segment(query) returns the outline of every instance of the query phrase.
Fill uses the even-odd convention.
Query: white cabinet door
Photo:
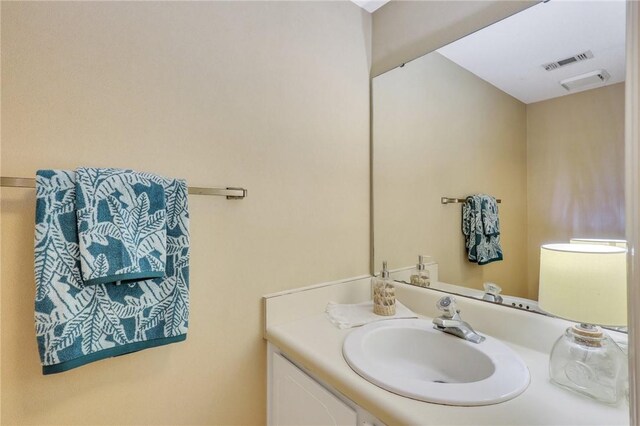
[[[271,426],[308,426],[348,425],[353,426],[357,425],[357,415],[355,410],[350,407],[315,381],[278,353],[272,352],[271,415]]]

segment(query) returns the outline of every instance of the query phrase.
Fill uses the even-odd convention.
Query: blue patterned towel
[[[189,241],[187,191],[186,181],[155,177],[155,182],[163,186],[166,200],[166,258],[165,275],[160,278],[127,283],[111,283],[85,286],[80,271],[80,252],[76,221],[76,177],[73,171],[38,171],[36,178],[35,278],[36,284],[35,317],[37,339],[44,374],[59,373],[97,360],[185,340],[188,326],[189,306]]]
[[[463,206],[462,213],[462,230],[465,237],[465,245],[467,252],[468,261],[482,265],[497,261],[503,260],[503,255],[500,243],[500,231],[497,202],[495,198],[488,195],[479,194],[471,196],[467,198]]]
[[[165,271],[166,251],[166,212],[163,186],[157,182],[162,178],[152,174],[112,168],[77,168],[76,173],[76,198],[77,220],[82,277],[85,285],[92,285],[127,280],[137,280],[163,277]]]

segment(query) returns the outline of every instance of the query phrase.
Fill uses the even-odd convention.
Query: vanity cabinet
[[[383,423],[354,403],[330,390],[286,358],[269,344],[268,357],[268,410],[267,414],[269,426],[305,426],[309,425],[336,426],[384,426]]]

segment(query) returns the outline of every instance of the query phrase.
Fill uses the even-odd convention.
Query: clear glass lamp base
[[[550,355],[549,370],[551,381],[555,384],[605,403],[615,404],[624,396],[624,383],[627,376],[627,358],[616,343],[598,327],[585,324],[568,327],[564,334],[556,341]]]

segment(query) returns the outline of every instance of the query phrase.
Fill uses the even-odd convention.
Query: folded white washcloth
[[[389,319],[408,318],[417,318],[417,315],[401,303],[396,300],[396,314],[392,316],[381,316],[373,313],[373,301],[369,301],[356,304],[338,304],[334,302],[329,302],[326,308],[327,315],[330,321],[340,329],[350,328],[360,326],[372,322]]]

